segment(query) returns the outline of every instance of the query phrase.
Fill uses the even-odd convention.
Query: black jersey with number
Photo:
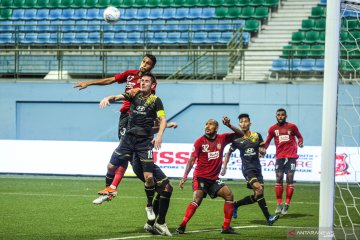
[[[147,95],[149,96],[144,97],[140,91],[133,97],[127,93],[123,94],[127,100],[131,102],[129,119],[126,133],[138,135],[143,136],[149,136],[153,135],[151,130],[157,117],[165,116],[163,104],[160,98],[153,94]]]
[[[230,147],[230,151],[232,152],[236,150],[237,148],[240,152],[240,156],[242,161],[242,170],[243,172],[250,169],[261,169],[261,167],[259,157],[259,147],[264,145],[264,142],[262,137],[260,133],[255,132],[251,132],[250,136],[248,137],[244,136],[240,138],[235,139],[232,143]]]

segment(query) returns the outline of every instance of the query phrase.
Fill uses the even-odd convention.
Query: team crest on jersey
[[[221,144],[219,142],[217,145],[217,149],[220,150],[221,148]]]
[[[346,161],[346,160],[348,157],[348,155],[344,153],[342,154],[336,155],[336,176],[339,176],[351,174],[346,170],[348,169],[348,165]]]
[[[208,152],[208,159],[209,161],[212,160],[219,158],[220,154],[219,155],[219,151],[215,151],[217,152]]]
[[[291,133],[291,130],[288,130],[288,135],[291,135],[292,131]]]

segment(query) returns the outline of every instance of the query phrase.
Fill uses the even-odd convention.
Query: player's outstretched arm
[[[161,148],[162,141],[162,137],[164,132],[167,125],[166,121],[166,117],[164,116],[160,116],[158,117],[160,120],[159,129],[157,134],[155,138],[154,144],[154,148],[157,150]]]
[[[190,172],[193,166],[195,161],[195,157],[190,157],[190,158],[187,163],[184,174],[181,180],[180,181],[179,185],[180,189],[183,189],[183,186],[184,184],[187,180],[188,175]]]
[[[234,126],[230,124],[230,120],[227,116],[223,116],[223,117],[222,121],[224,125],[228,127],[236,133],[237,135],[242,136],[244,135],[242,131],[238,128],[237,128]]]
[[[126,99],[125,98],[123,94],[119,94],[121,95],[114,96],[110,96],[103,98],[99,104],[99,107],[102,109],[109,105],[110,105],[111,102],[118,101]]]
[[[76,89],[80,90],[84,89],[91,85],[108,85],[113,83],[116,82],[115,77],[109,77],[111,78],[106,78],[98,80],[89,81],[85,82],[80,82],[74,85],[73,88],[78,88]]]
[[[220,176],[224,176],[226,173],[227,169],[227,165],[229,161],[231,153],[231,151],[228,151],[225,156],[222,170],[220,174],[222,175]]]

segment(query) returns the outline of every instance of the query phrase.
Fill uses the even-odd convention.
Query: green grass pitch
[[[144,231],[143,227],[146,221],[146,214],[144,210],[146,200],[142,182],[134,178],[125,178],[119,186],[119,195],[112,201],[97,205],[91,203],[97,197],[96,192],[104,187],[104,179],[99,177],[66,177],[19,175],[0,175],[0,224],[1,228],[0,239],[125,239],[138,239],[165,238],[161,236],[152,236]],[[257,204],[246,206],[239,208],[239,217],[232,221],[232,225],[241,234],[235,235],[222,235],[219,230],[223,222],[223,200],[219,198],[213,200],[209,198],[204,199],[202,204],[188,224],[185,235],[174,235],[171,239],[276,239],[287,239],[289,230],[318,226],[319,198],[319,184],[309,183],[297,183],[291,206],[288,215],[282,217],[272,227],[266,226],[264,218]],[[182,219],[186,208],[192,198],[191,180],[187,182],[184,190],[178,189],[178,179],[171,179],[174,189],[167,218],[167,223],[171,232],[175,231]],[[226,181],[233,192],[236,200],[253,193],[245,187],[244,181]],[[273,188],[275,182],[267,182],[265,188],[265,195],[270,212],[274,212],[276,203]]]

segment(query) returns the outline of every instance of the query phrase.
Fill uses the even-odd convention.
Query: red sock
[[[284,189],[282,184],[280,184],[276,183],[275,187],[275,191],[277,200],[277,204],[282,204],[282,197],[283,191]]]
[[[286,202],[284,203],[289,204],[290,204],[291,199],[294,191],[294,185],[292,184],[287,184],[286,189]]]
[[[195,202],[191,202],[188,206],[185,213],[184,217],[180,225],[180,226],[185,227],[187,223],[191,218],[194,214],[195,212],[198,207],[198,206]]]
[[[115,176],[113,180],[111,185],[117,188],[121,181],[126,171],[127,167],[127,164],[125,168],[124,166],[119,166],[115,171]]]
[[[231,220],[234,207],[234,205],[232,201],[225,201],[224,206],[224,221],[223,228],[226,229],[230,227],[230,224]]]

